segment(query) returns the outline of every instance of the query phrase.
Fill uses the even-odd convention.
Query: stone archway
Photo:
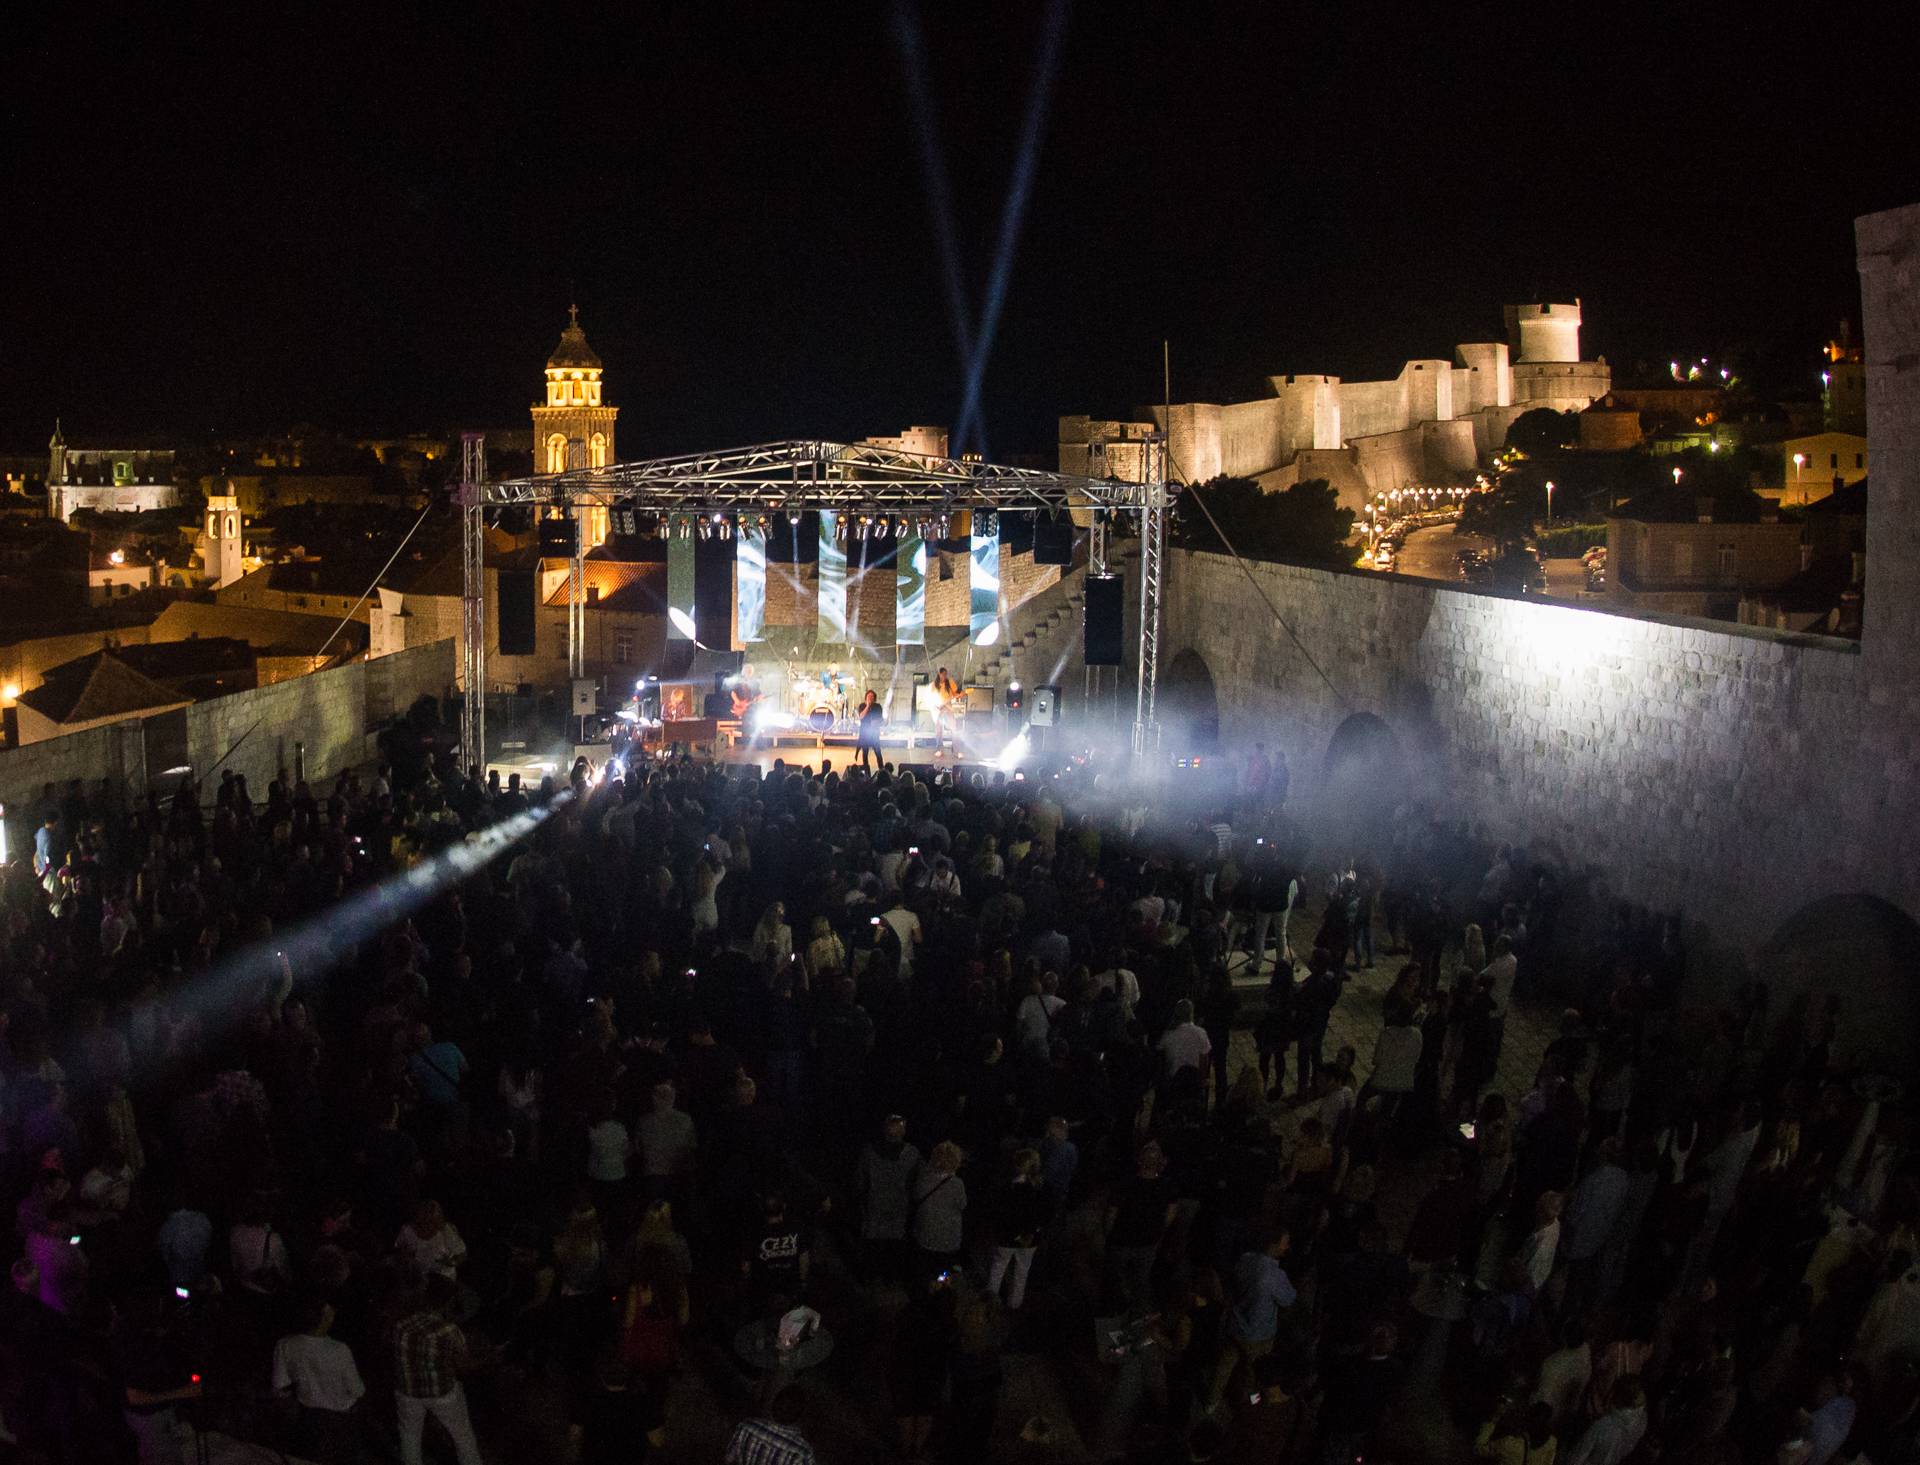
[[[1394,807],[1405,798],[1409,778],[1407,764],[1400,742],[1388,724],[1374,713],[1356,712],[1343,719],[1330,738],[1322,762],[1317,811],[1326,836],[1354,852],[1383,847]]]
[[[1161,676],[1157,694],[1156,717],[1162,727],[1162,744],[1170,751],[1215,752],[1219,746],[1219,724],[1218,703],[1213,676],[1203,657],[1189,648],[1176,655]]]
[[[1824,896],[1807,903],[1780,924],[1761,950],[1757,976],[1769,987],[1768,1021],[1776,1027],[1804,1004],[1839,998],[1836,1055],[1844,1053],[1882,1072],[1900,1074],[1920,1052],[1920,925],[1900,907],[1874,896],[1859,893]]]

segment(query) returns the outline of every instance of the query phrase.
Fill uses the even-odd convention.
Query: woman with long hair
[[[748,951],[752,960],[764,970],[778,971],[787,964],[793,953],[793,933],[785,918],[786,910],[784,901],[774,900],[763,912],[750,936]]]

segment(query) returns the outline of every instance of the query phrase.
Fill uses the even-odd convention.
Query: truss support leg
[[[1136,693],[1136,714],[1133,732],[1133,750],[1136,756],[1147,756],[1157,751],[1160,735],[1155,708],[1161,625],[1161,604],[1164,585],[1166,520],[1164,484],[1153,484],[1140,516],[1141,556],[1141,598],[1139,660]]]
[[[461,679],[463,696],[460,733],[462,762],[471,770],[482,771],[485,763],[485,647],[486,640],[484,487],[487,469],[483,433],[462,434],[462,479],[459,490],[461,517],[463,578],[461,636]]]
[[[577,506],[569,506],[574,526],[573,553],[569,563],[568,590],[568,627],[569,677],[576,680],[584,676],[585,578],[583,544],[584,520]]]

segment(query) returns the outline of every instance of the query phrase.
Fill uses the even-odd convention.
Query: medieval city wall
[[[70,780],[112,779],[136,799],[153,783],[172,789],[167,773],[184,765],[203,778],[216,766],[245,774],[258,795],[279,771],[293,772],[298,750],[308,779],[326,778],[377,757],[373,735],[387,718],[405,712],[420,695],[440,696],[452,690],[455,677],[454,642],[444,641],[196,703],[184,709],[105,725],[0,753],[0,803],[6,804],[9,836],[19,839],[46,783],[62,791]]]

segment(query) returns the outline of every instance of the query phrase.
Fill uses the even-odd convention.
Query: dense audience
[[[0,1417],[22,1460],[177,1461],[210,1429],[321,1461],[560,1458],[525,1444],[542,1419],[581,1461],[989,1458],[1276,1462],[1485,1458],[1508,1465],[1907,1459],[1920,1415],[1920,1193],[1891,1084],[1839,1070],[1835,999],[1774,1011],[1758,982],[1725,1007],[1690,1008],[1677,923],[1575,899],[1570,873],[1409,808],[1352,835],[1360,857],[1323,868],[1264,759],[1215,811],[1070,767],[1062,775],[732,768],[666,759],[531,792],[422,764],[253,794],[240,778],[129,804],[113,785],[47,791],[35,836],[0,884],[0,1168],[16,1221]],[[453,857],[489,828],[509,847],[479,870]],[[1060,1387],[1036,1390],[1015,1360],[1047,1358]]]

